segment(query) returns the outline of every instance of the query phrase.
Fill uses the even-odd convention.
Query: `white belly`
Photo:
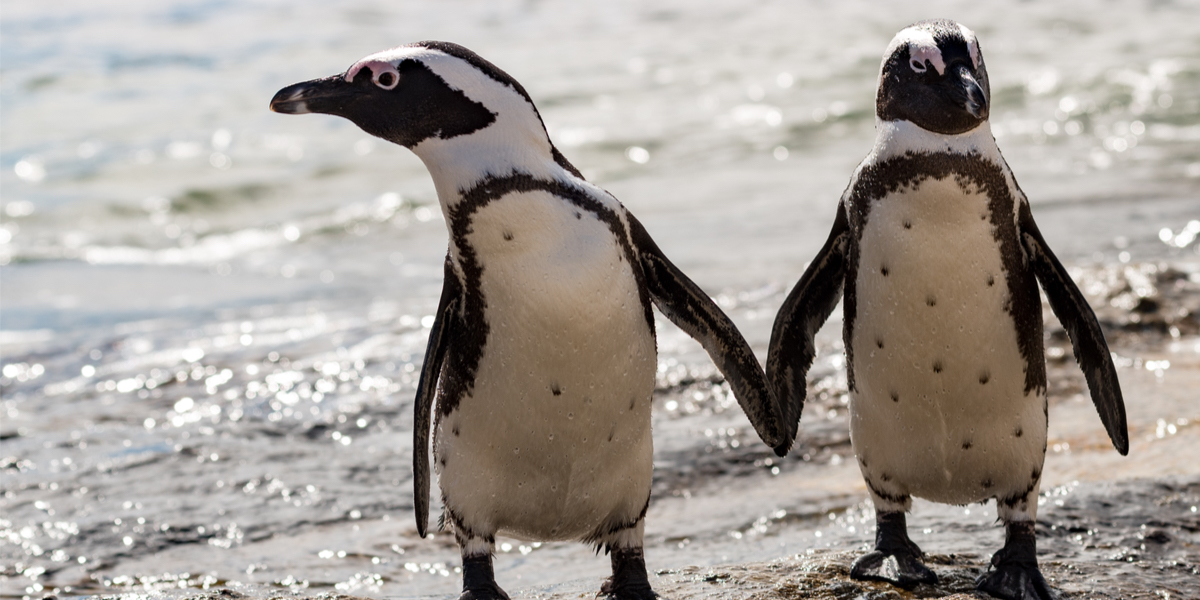
[[[472,393],[438,424],[435,446],[441,488],[448,504],[474,531],[495,531],[527,539],[575,539],[589,535],[604,523],[635,521],[648,499],[652,470],[651,403],[656,365],[655,340],[647,322],[631,267],[603,221],[545,192],[509,195],[478,210],[468,239],[483,269],[481,288],[487,305],[489,332]]]
[[[851,339],[856,390],[851,392],[851,437],[868,479],[888,481],[895,491],[947,503],[973,502],[1026,489],[1035,468],[1040,473],[1045,444],[1046,426],[1043,391],[1025,392],[1025,362],[1020,352],[1013,320],[1004,307],[1009,298],[998,243],[994,240],[985,195],[965,194],[953,179],[927,180],[914,189],[901,190],[872,204],[862,234],[856,283],[857,309]]]

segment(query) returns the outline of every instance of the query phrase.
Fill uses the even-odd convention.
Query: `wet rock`
[[[1143,334],[1156,334],[1176,337],[1200,334],[1200,272],[1186,270],[1188,265],[1169,265],[1154,263],[1112,264],[1073,269],[1071,274],[1088,299],[1099,320],[1106,330],[1120,335]],[[1061,329],[1056,325],[1052,331],[1055,336],[1061,336]]]

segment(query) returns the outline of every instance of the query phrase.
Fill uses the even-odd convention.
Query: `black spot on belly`
[[[457,425],[452,429],[453,435],[458,436],[460,435],[460,431],[458,426]]]
[[[560,396],[562,392],[561,388],[557,382],[551,384],[550,388],[553,395],[556,396]]]
[[[926,304],[931,307],[936,306],[937,302],[936,297],[931,294],[926,296]]]
[[[973,443],[971,440],[967,440],[963,442],[961,446],[963,450],[968,450],[972,448],[973,447]]]
[[[889,270],[887,266],[885,265],[881,265],[880,273],[886,278],[889,274]]]
[[[936,360],[933,365],[933,371],[936,373],[941,373],[943,370],[943,364],[941,360]]]
[[[880,478],[883,482],[889,482],[892,478],[892,477],[889,473],[883,472],[885,473],[881,473]]]
[[[1018,426],[1014,431],[1014,437],[1020,438],[1023,435],[1023,431],[1022,427]]]
[[[863,469],[867,468],[868,464],[866,457],[860,455],[858,458],[858,461]]]
[[[616,425],[614,423],[610,428],[610,430],[607,441],[611,442],[613,440],[615,433],[615,429]]]
[[[979,384],[987,384],[990,380],[990,374],[986,369],[979,374]]]
[[[636,404],[636,397],[632,398],[631,397],[631,401],[629,407],[630,410],[633,410]]]
[[[876,344],[879,349],[881,349],[884,347],[884,343],[881,337],[876,339]]]
[[[987,284],[989,287],[994,286],[995,282],[995,279],[993,275],[989,274],[987,277]]]
[[[514,235],[510,232],[506,231],[503,234],[503,236],[504,240],[509,241],[513,240]]]
[[[910,220],[906,219],[903,222],[903,227],[906,229],[911,229],[912,227],[912,223]]]
[[[578,212],[578,211],[574,213],[577,220],[581,220],[582,216],[580,212]]]
[[[1016,198],[1001,165],[980,159],[979,155],[945,152],[910,152],[862,168],[846,195],[846,202],[838,214],[839,219],[845,219],[851,242],[850,248],[856,248],[853,241],[860,241],[873,206],[889,194],[917,184],[928,178],[960,177],[969,182],[972,191],[988,199],[988,204],[977,213],[986,225],[990,222],[992,236],[1000,250],[1001,265],[994,278],[1006,284],[1000,288],[1012,290],[1004,309],[1015,322],[1020,353],[1025,363],[1024,393],[1046,390],[1045,364],[1043,358],[1042,313],[1037,284],[1032,269],[1028,270],[1014,214],[1030,220],[1028,206]],[[854,317],[859,312],[857,287],[858,275],[871,269],[873,265],[859,264],[859,252],[849,251],[845,263],[843,299],[846,317],[844,327],[846,339],[852,339],[856,324]],[[853,348],[846,347],[848,389],[856,390]],[[981,280],[988,275],[988,267],[978,267]]]
[[[980,483],[983,488],[987,489],[993,487],[993,480],[989,477],[983,479]]]
[[[890,395],[891,398],[893,402],[897,402],[898,403],[900,398],[898,393],[894,391],[892,391]]]
[[[446,459],[445,458],[441,458],[439,462],[440,462],[441,467],[444,469],[447,463]]]

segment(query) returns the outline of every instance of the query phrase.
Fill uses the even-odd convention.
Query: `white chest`
[[[967,502],[987,497],[1010,478],[1026,484],[1032,459],[1040,466],[1045,430],[1043,399],[1037,392],[1025,393],[1025,361],[1019,349],[1014,322],[1006,307],[1010,299],[988,206],[988,197],[950,178],[930,179],[872,202],[861,235],[855,287],[856,307],[850,339],[856,390],[852,391],[852,441],[869,468],[902,482],[911,493],[938,501]]]
[[[485,515],[487,524],[512,535],[541,539],[564,539],[588,534],[614,512],[638,514],[648,496],[651,468],[650,408],[656,364],[655,344],[630,263],[605,221],[544,191],[508,195],[477,210],[467,240],[482,268],[481,291],[487,305],[488,334],[472,393],[439,423],[436,446],[443,493],[461,516]]]

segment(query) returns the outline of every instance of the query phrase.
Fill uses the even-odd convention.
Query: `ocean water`
[[[882,52],[895,32],[919,18],[952,17],[977,31],[992,81],[994,131],[1048,241],[1107,319],[1129,406],[1133,452],[1123,459],[1109,448],[1068,350],[1050,326],[1052,450],[1046,466],[1047,511],[1063,496],[1103,516],[1106,484],[1145,500],[1167,479],[1184,491],[1145,516],[1171,525],[1176,546],[1144,561],[1198,561],[1195,520],[1200,374],[1196,321],[1200,274],[1200,3],[1135,1],[1035,3],[701,2],[497,2],[127,1],[102,3],[6,1],[0,32],[0,596],[86,595],[244,584],[264,589],[388,596],[454,595],[458,554],[449,536],[417,539],[411,517],[411,399],[440,289],[446,232],[429,177],[416,157],[333,117],[273,115],[266,104],[283,85],[340,72],[364,55],[409,41],[440,38],[468,46],[515,76],[533,96],[557,145],[589,179],[611,191],[638,216],[666,253],[729,311],[762,359],[781,299],[824,241],[838,197],[874,139],[874,83]],[[873,536],[869,506],[848,445],[837,318],[824,329],[800,446],[788,459],[775,459],[757,439],[700,347],[660,318],[655,494],[646,530],[650,569],[766,561],[816,548],[856,549]],[[596,590],[608,562],[581,545],[502,542],[495,568],[507,589],[539,589],[572,581]],[[989,554],[1001,545],[991,508],[923,505],[909,521],[930,518],[928,551]],[[1067,544],[1055,555],[1066,560],[1116,560],[1098,550]],[[1145,590],[1157,585],[1148,567],[1130,575]],[[1119,548],[1137,523],[1112,534]]]

